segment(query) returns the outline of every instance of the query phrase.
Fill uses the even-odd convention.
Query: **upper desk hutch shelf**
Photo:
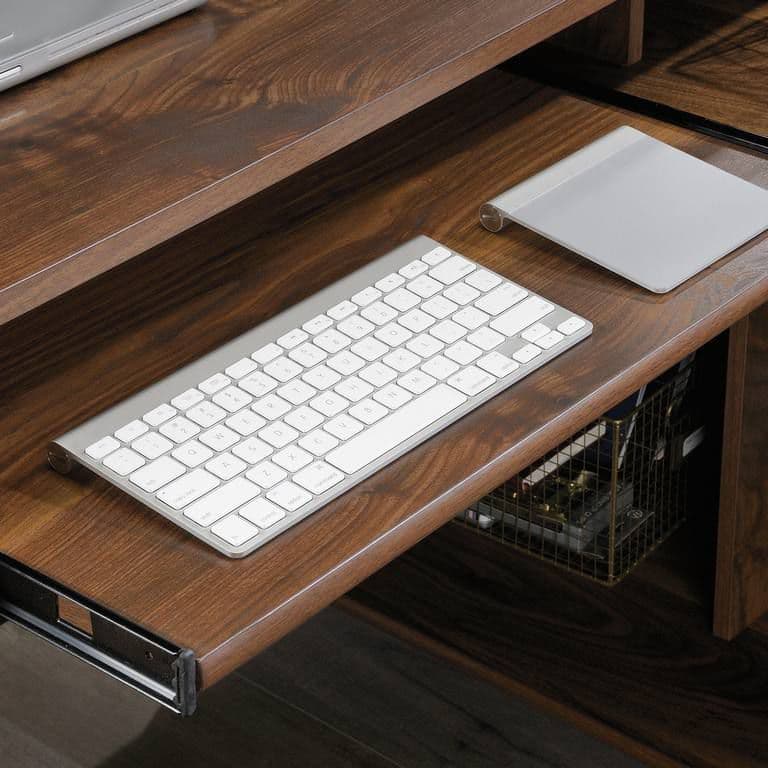
[[[607,5],[612,0],[400,0],[396,2],[315,0],[246,3],[235,0],[209,0],[206,6],[0,96],[0,324],[7,321],[128,260],[219,213],[364,136]]]

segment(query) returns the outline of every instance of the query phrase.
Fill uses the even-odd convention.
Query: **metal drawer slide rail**
[[[196,662],[192,651],[178,648],[73,593],[41,575],[33,572],[0,553],[0,621],[7,619],[79,658],[181,715],[192,715],[196,706]],[[73,612],[84,619],[68,621],[64,616]]]

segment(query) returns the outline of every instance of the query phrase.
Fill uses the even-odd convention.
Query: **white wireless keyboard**
[[[52,466],[66,472],[75,462],[85,466],[227,556],[242,558],[507,387],[588,336],[593,329],[589,322],[425,237],[418,237],[53,441],[48,455]]]

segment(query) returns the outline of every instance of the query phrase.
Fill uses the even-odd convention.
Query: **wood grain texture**
[[[147,250],[379,128],[608,4],[611,0],[398,0],[386,4],[369,0],[347,4],[336,0],[210,0],[207,6],[0,96],[0,127],[4,133],[0,156],[0,235],[4,244],[0,260],[0,323],[14,317]]]
[[[727,382],[727,393],[724,426],[722,478],[719,525],[717,577],[715,594],[714,631],[719,636],[730,640],[768,610],[768,477],[765,466],[766,427],[768,418],[768,306],[762,306],[731,328]]]
[[[384,627],[451,659],[606,738],[651,765],[705,768],[764,768],[768,763],[768,636],[749,629],[730,644],[710,635],[710,609],[669,591],[644,575],[654,556],[640,566],[630,578],[609,589],[512,550],[461,526],[450,524],[356,588],[350,597],[370,619],[380,618]],[[688,530],[681,529],[679,547],[686,549]],[[680,563],[671,563],[677,573]]]
[[[583,53],[587,57],[621,66],[634,65],[642,59],[645,12],[645,0],[618,0],[615,3],[570,27],[552,38],[545,44]]]
[[[209,686],[451,518],[457,512],[768,298],[768,239],[757,239],[668,295],[652,295],[521,228],[494,237],[478,226],[479,204],[625,122],[767,187],[768,161],[669,126],[604,108],[496,71],[169,244],[0,330],[0,550],[198,655],[200,686]],[[86,472],[63,478],[45,467],[45,446],[49,439],[419,233],[426,233],[595,321],[593,337],[390,466],[241,562],[225,559]]]
[[[521,62],[527,71],[546,69],[552,74],[608,88],[664,105],[763,137],[768,139],[768,113],[765,94],[768,89],[768,2],[762,0],[679,0],[647,0],[645,43],[642,61],[627,68],[594,63],[589,57],[554,53],[550,47],[539,47]]]

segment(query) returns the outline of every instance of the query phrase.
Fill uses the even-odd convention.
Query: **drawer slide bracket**
[[[181,715],[192,715],[196,707],[196,661],[192,651],[176,647],[59,585],[0,553],[0,623],[5,619],[29,631],[91,665]]]

